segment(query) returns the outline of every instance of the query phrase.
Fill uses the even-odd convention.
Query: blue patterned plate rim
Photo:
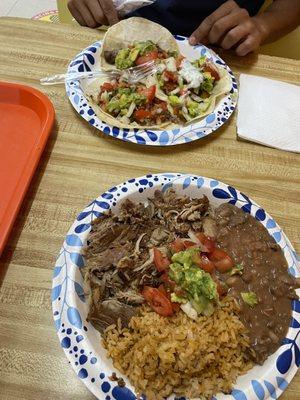
[[[231,80],[231,89],[230,93],[222,98],[217,105],[212,113],[208,115],[201,120],[186,126],[174,129],[164,130],[132,129],[113,127],[100,120],[97,116],[84,93],[84,88],[87,83],[75,81],[66,81],[65,86],[67,95],[76,112],[93,127],[101,131],[106,135],[111,136],[124,141],[142,145],[161,146],[167,146],[183,144],[203,138],[209,135],[226,123],[235,109],[237,102],[238,86],[237,81],[231,70],[221,58],[214,52],[203,45],[190,46],[186,37],[175,35],[177,41],[181,52],[189,58],[196,58],[202,55],[206,55],[221,68],[225,68],[228,72]],[[68,67],[68,72],[89,71],[96,69],[99,65],[100,59],[99,55],[102,42],[99,41],[92,44],[78,54],[70,63]]]
[[[169,172],[171,173],[151,174],[131,179],[109,189],[88,205],[77,217],[66,237],[56,262],[53,274],[52,295],[52,306],[54,320],[61,346],[77,375],[86,385],[97,398],[105,400],[132,400],[136,399],[128,380],[124,377],[127,384],[124,389],[109,380],[110,373],[115,370],[100,343],[100,334],[86,321],[87,311],[87,306],[83,288],[83,282],[80,270],[85,264],[83,250],[90,228],[91,221],[110,209],[116,212],[121,201],[128,197],[135,201],[144,201],[158,189],[165,190],[170,187],[174,187],[178,193],[196,197],[206,194],[214,206],[227,202],[235,205],[254,216],[259,222],[263,224],[282,249],[288,264],[289,273],[295,276],[300,277],[300,260],[289,240],[271,216],[249,197],[231,186],[214,179],[193,175]],[[256,366],[245,375],[238,379],[231,394],[217,394],[212,400],[258,400],[277,399],[286,388],[297,371],[300,364],[300,301],[293,300],[292,305],[292,316],[290,326],[287,335],[279,349],[267,359],[263,366]]]

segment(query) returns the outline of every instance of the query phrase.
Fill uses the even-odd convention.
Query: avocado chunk
[[[197,313],[207,315],[211,315],[214,310],[214,304],[218,299],[217,286],[210,274],[206,272],[194,263],[195,255],[199,253],[199,249],[187,249],[187,250],[176,253],[172,256],[172,262],[170,265],[169,275],[183,291],[186,295],[187,300],[190,301]],[[171,299],[178,302],[182,303],[185,296],[179,296],[173,293]]]
[[[168,96],[168,98],[170,103],[173,107],[180,106],[181,106],[182,103],[181,102],[180,98],[177,96],[175,95],[172,95]]]
[[[126,69],[132,67],[134,64],[135,59],[132,59],[131,56],[131,50],[128,48],[124,48],[119,51],[115,59],[115,66],[119,69]]]

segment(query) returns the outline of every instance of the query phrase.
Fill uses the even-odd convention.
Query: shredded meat
[[[178,197],[173,189],[169,189],[164,193],[159,191],[155,192],[154,198],[148,199],[148,204],[135,203],[128,199],[123,202],[118,213],[114,215],[110,212],[94,220],[85,251],[86,265],[82,272],[91,296],[88,320],[92,322],[96,328],[102,332],[110,323],[117,323],[118,318],[122,315],[121,321],[123,325],[127,324],[129,318],[138,311],[138,306],[144,301],[139,293],[142,286],[147,285],[157,288],[161,282],[159,278],[160,274],[154,266],[151,251],[152,247],[158,247],[164,252],[167,245],[172,242],[178,237],[186,237],[189,230],[202,227],[202,221],[208,210],[209,204],[207,197],[193,200],[186,196]]]

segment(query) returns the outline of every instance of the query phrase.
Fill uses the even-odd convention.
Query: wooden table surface
[[[95,398],[77,377],[69,365],[60,346],[54,327],[51,309],[50,292],[53,266],[66,232],[78,213],[86,204],[108,188],[130,178],[151,172],[176,171],[202,175],[223,181],[248,194],[274,217],[284,230],[297,250],[300,251],[299,225],[300,221],[300,160],[298,155],[236,140],[236,113],[226,125],[210,137],[187,145],[165,148],[142,147],[107,137],[93,129],[74,112],[66,96],[63,86],[40,87],[38,80],[42,75],[64,72],[69,61],[81,50],[103,36],[100,31],[66,25],[12,18],[0,18],[0,80],[25,83],[45,92],[53,102],[56,112],[56,123],[18,217],[5,250],[0,260],[1,287],[0,292],[0,399],[10,400],[15,399],[42,400],[52,399],[87,400]],[[243,72],[300,84],[300,61],[253,55],[245,58],[238,58],[231,54],[221,54],[237,76]],[[282,396],[282,400],[300,400],[300,372]]]

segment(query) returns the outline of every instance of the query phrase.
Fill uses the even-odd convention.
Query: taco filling
[[[129,46],[116,51],[105,51],[104,56],[107,62],[122,70],[151,61],[155,61],[156,72],[135,85],[129,84],[121,79],[108,80],[101,82],[99,95],[95,101],[102,110],[124,124],[136,123],[140,125],[151,126],[168,122],[182,124],[204,115],[210,106],[216,86],[220,80],[220,73],[217,67],[207,58],[203,56],[196,60],[191,62],[177,52],[163,50],[151,40],[138,41]]]

